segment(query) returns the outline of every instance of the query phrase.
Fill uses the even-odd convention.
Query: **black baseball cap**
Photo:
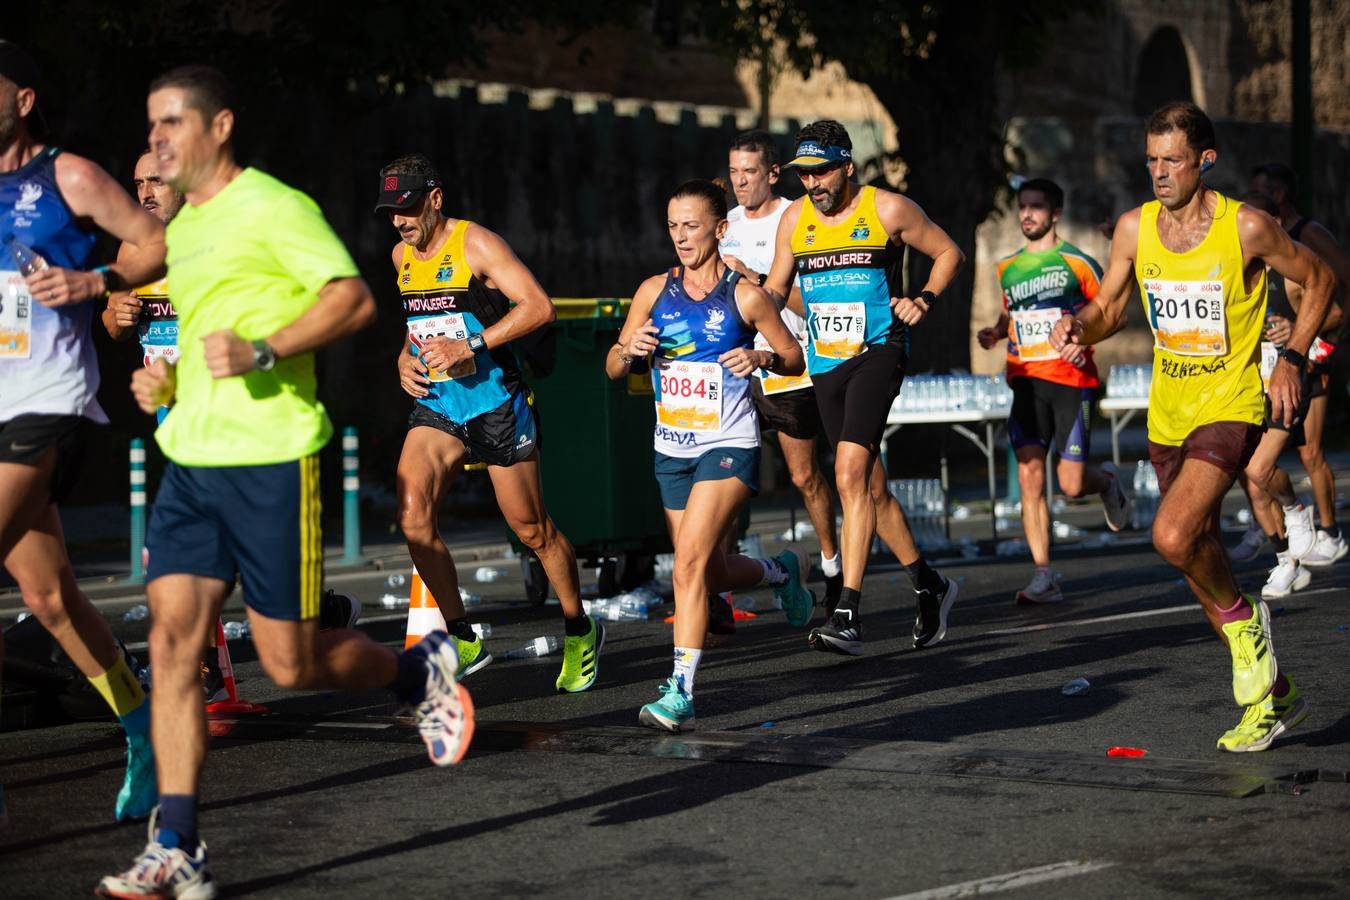
[[[425,175],[411,174],[387,174],[381,176],[381,188],[375,209],[377,213],[384,209],[403,210],[412,206],[431,189],[442,186],[440,181]]]
[[[0,38],[0,76],[14,83],[20,88],[31,88],[40,94],[41,80],[41,71],[34,59],[20,46],[12,42]],[[36,102],[29,116],[29,130],[37,136],[46,131],[46,122]]]

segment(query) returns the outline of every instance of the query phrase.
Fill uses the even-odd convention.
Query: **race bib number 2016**
[[[865,339],[865,305],[860,302],[845,303],[812,303],[810,309],[812,338],[816,356],[831,359],[848,359],[861,354]]]
[[[672,361],[659,371],[660,388],[657,400],[657,418],[659,423],[673,429],[701,432],[718,432],[721,428],[722,390],[723,369],[720,364],[712,362],[686,362]]]
[[[1027,362],[1054,360],[1060,358],[1049,342],[1050,335],[1055,325],[1064,314],[1058,307],[1024,310],[1015,310],[1010,312],[1014,327],[1019,361]]]
[[[1155,335],[1155,347],[1175,354],[1187,356],[1221,356],[1228,353],[1223,281],[1145,281],[1144,286],[1150,322]]]

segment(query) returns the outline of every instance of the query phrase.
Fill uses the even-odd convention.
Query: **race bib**
[[[785,393],[811,387],[812,383],[808,374],[804,372],[800,375],[790,376],[779,375],[764,369],[759,369],[756,374],[760,378],[762,391],[765,396]],[[806,340],[802,337],[798,337],[799,342],[805,355],[806,349]]]
[[[23,276],[16,271],[0,271],[0,359],[26,359],[30,357],[32,299]]]
[[[674,429],[701,432],[718,432],[721,428],[722,392],[723,367],[716,362],[690,362],[670,361],[659,372],[660,386],[657,402],[657,418],[659,423]]]
[[[179,348],[174,344],[148,344],[143,346],[143,357],[144,365],[148,367],[156,360],[161,358],[171,365],[176,365],[179,359]]]
[[[1052,348],[1049,339],[1052,330],[1063,315],[1063,311],[1057,307],[1036,309],[1011,311],[1019,359],[1023,362],[1043,361],[1059,359],[1059,354]]]
[[[467,340],[468,334],[462,313],[449,314],[415,319],[408,322],[409,339],[420,355],[425,342],[437,337],[444,337],[454,340]],[[441,382],[473,375],[476,371],[475,359],[471,357],[447,371],[427,367],[427,378],[433,382]]]
[[[1278,349],[1274,343],[1264,340],[1261,345],[1260,375],[1264,389],[1268,390],[1270,378],[1278,360]]]
[[[865,305],[861,302],[845,303],[813,303],[810,308],[813,343],[816,356],[831,359],[848,359],[858,355],[864,350],[865,330]]]
[[[1223,281],[1149,281],[1144,283],[1157,348],[1177,355],[1192,356],[1221,356],[1227,353],[1227,339]]]

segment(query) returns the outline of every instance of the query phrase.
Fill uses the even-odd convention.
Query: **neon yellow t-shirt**
[[[262,465],[292,461],[318,451],[330,437],[333,429],[317,396],[313,353],[278,360],[272,370],[215,380],[206,368],[202,338],[225,328],[246,340],[263,339],[296,320],[317,301],[318,292],[331,280],[359,275],[356,265],[311,198],[254,168],[248,168],[201,206],[186,204],[167,228],[168,264],[179,319],[177,389],[173,413],[154,434],[165,454],[177,464],[200,467]]]

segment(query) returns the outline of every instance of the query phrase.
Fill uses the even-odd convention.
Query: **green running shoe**
[[[1252,614],[1248,620],[1222,624],[1222,630],[1227,639],[1232,659],[1232,673],[1234,698],[1239,706],[1250,707],[1261,702],[1271,691],[1276,677],[1277,667],[1270,631],[1270,615],[1265,603],[1244,595],[1244,599],[1252,606]]]
[[[681,685],[673,676],[658,688],[662,695],[657,701],[644,705],[639,711],[639,722],[646,726],[676,733],[685,730],[690,730],[694,722],[694,706],[692,696],[684,691]]]
[[[461,680],[466,676],[482,669],[493,661],[491,654],[486,651],[485,646],[481,638],[476,635],[474,640],[470,641],[451,635],[455,643],[458,655],[458,672],[457,679]]]
[[[1217,740],[1217,749],[1229,752],[1257,752],[1266,750],[1276,739],[1300,723],[1307,715],[1308,705],[1290,679],[1290,690],[1284,697],[1276,698],[1272,693],[1258,703],[1248,706],[1238,724]]]
[[[115,816],[118,821],[142,820],[148,818],[158,803],[158,795],[154,752],[148,736],[127,736],[127,767],[123,784],[116,799]]]
[[[604,643],[605,633],[603,625],[598,620],[590,620],[591,626],[589,633],[581,636],[565,636],[562,668],[555,684],[558,693],[575,693],[585,691],[593,685],[598,675],[598,666],[599,655]]]
[[[799,627],[807,625],[811,619],[815,602],[814,594],[803,586],[803,576],[806,566],[806,559],[798,550],[788,549],[772,558],[786,569],[788,576],[787,581],[773,588],[773,592],[783,609],[789,624]]]

